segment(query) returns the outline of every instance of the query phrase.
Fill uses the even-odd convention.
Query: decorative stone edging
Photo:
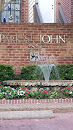
[[[0,104],[15,104],[28,103],[72,103],[73,102],[73,98],[68,98],[70,99],[67,98],[65,99],[11,99],[13,100],[0,99]]]
[[[41,85],[39,86],[69,86],[67,85],[72,84],[73,86],[73,80],[49,80],[48,84],[47,82],[46,84],[44,80],[5,80],[7,81],[3,81],[4,86],[5,85],[14,86],[20,85],[29,86],[30,87],[31,86],[32,87]]]

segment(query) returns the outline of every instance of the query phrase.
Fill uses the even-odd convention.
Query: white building
[[[28,10],[29,8],[28,15],[29,23],[33,23],[34,21],[34,16],[36,17],[38,17],[37,14],[39,14],[39,16],[42,20],[42,23],[55,23],[56,21],[56,0],[28,0],[29,4],[28,2],[29,7]],[[35,12],[34,9],[35,8],[36,8],[35,11],[38,7],[38,13],[37,11]],[[34,3],[36,6],[37,7],[34,7]],[[36,14],[35,15],[33,14],[35,13]]]

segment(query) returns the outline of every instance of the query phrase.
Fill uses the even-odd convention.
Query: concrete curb
[[[0,119],[7,119],[5,120],[10,119],[36,119],[49,118],[54,118],[54,115],[52,110],[43,110],[39,111],[7,111],[3,112],[5,111],[0,112]]]
[[[28,103],[22,104],[24,103],[20,104],[0,104],[0,112],[5,111],[37,111],[44,110],[42,111],[47,110],[51,110],[55,113],[64,112],[73,112],[73,103],[30,103],[32,104]]]

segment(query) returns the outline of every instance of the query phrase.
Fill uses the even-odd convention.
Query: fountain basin
[[[7,81],[3,81],[3,85],[12,86],[21,86],[19,85],[30,86],[30,87],[33,86],[31,87],[36,86],[45,86],[43,87],[48,86],[52,86],[50,87],[55,86],[68,86],[69,84],[73,85],[73,80],[48,80],[50,81],[46,83],[44,80],[5,80]]]

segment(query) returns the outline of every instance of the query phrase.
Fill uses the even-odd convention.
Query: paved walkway
[[[0,120],[0,130],[73,130],[73,113],[55,113],[55,118],[49,119],[31,119],[29,120],[30,119],[18,120]]]
[[[0,119],[22,119],[23,118],[24,119],[27,117],[24,118],[23,115],[25,115],[25,111],[27,114],[29,112],[28,116],[29,114],[31,117],[33,113],[33,118],[35,115],[35,118],[37,118],[37,115],[38,115],[38,117],[39,119],[41,117],[42,117],[42,113],[40,116],[40,117],[39,116],[39,110],[40,111],[44,111],[42,112],[44,116],[43,119],[44,118],[46,118],[47,116],[45,116],[45,115],[50,114],[49,113],[48,111],[52,110],[51,111],[53,112],[50,112],[51,114],[50,115],[54,115],[52,113],[61,113],[73,112],[73,102],[64,102],[66,103],[60,102],[62,103],[55,102],[49,103],[51,102],[47,103],[48,102],[44,103],[43,102],[37,103],[38,102],[34,103],[30,103],[29,102],[25,103],[20,103],[16,104],[18,103],[12,104],[14,103],[7,104],[9,103],[5,104],[0,104],[0,114],[1,118]],[[45,110],[47,110],[47,113],[47,114],[45,114]],[[21,113],[19,117],[18,117],[18,113]],[[2,112],[4,117],[5,118],[2,118]],[[11,116],[10,118],[8,114],[12,115]],[[31,115],[30,112],[32,112],[32,113]],[[49,115],[48,115],[48,119],[49,117]],[[16,117],[17,115],[17,118],[15,118]],[[35,113],[38,113],[38,114],[37,114]],[[22,114],[22,118],[21,116]],[[30,116],[29,118],[31,118]],[[16,116],[15,115],[16,113]],[[13,116],[14,114],[14,117]]]

